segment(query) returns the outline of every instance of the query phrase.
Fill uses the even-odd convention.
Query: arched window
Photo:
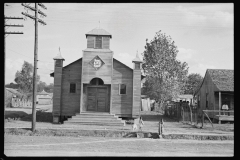
[[[102,79],[98,78],[93,78],[90,82],[91,85],[104,85],[104,83]]]

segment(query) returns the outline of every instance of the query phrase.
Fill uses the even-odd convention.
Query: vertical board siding
[[[133,70],[133,101],[132,116],[136,116],[140,115],[139,110],[140,112],[141,102],[141,70]]]
[[[82,63],[82,59],[79,60],[63,68],[63,72],[62,89],[62,115],[68,116],[75,115],[75,114],[80,112],[80,103],[81,85],[81,79]],[[74,93],[70,93],[70,83],[75,83],[76,85],[76,92]]]
[[[103,36],[102,47],[104,49],[109,49],[110,47],[109,48],[110,44],[110,37],[107,37]]]
[[[95,37],[93,36],[87,36],[87,48],[94,48],[94,43]]]
[[[98,52],[90,51],[92,52],[84,51],[83,52],[83,70],[82,82],[88,84],[89,84],[92,79],[98,77],[96,78],[100,78],[103,80],[104,84],[111,84],[112,70],[112,60],[113,52]],[[97,70],[88,63],[97,56],[99,56],[104,63],[104,64],[102,67]]]
[[[54,74],[54,83],[53,98],[53,107],[52,114],[55,116],[60,116],[61,99],[61,91],[62,75],[62,67],[57,67],[55,64],[54,72],[55,76]],[[55,60],[58,61],[62,61],[60,60]],[[61,62],[57,62],[55,63],[59,63]]]
[[[132,106],[133,88],[133,70],[121,63],[114,59],[113,60],[113,66],[112,85],[112,94],[111,92],[112,98],[112,104],[111,113],[116,114],[121,117],[128,115],[128,116],[132,114]],[[119,84],[122,84],[120,83],[126,84],[126,95],[120,95],[119,92]]]

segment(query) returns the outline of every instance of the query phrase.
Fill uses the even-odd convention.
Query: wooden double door
[[[108,103],[107,102],[108,100],[107,95],[108,95],[107,91],[107,87],[87,87],[87,111],[92,111],[103,112],[107,112],[108,110],[108,106],[107,108]]]

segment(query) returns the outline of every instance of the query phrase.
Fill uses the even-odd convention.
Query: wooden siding
[[[87,36],[87,48],[94,48],[95,38],[94,36]]]
[[[89,84],[92,79],[98,77],[96,78],[101,78],[104,82],[104,84],[111,84],[112,70],[112,60],[113,52],[96,52],[92,51],[92,52],[83,51],[83,58],[82,78],[82,82],[86,84]],[[100,58],[104,63],[104,65],[100,68],[97,70],[88,63],[96,56],[99,56]]]
[[[59,67],[55,66],[54,73],[54,83],[53,98],[53,108],[52,112],[53,116],[60,116],[60,112],[61,100],[61,93],[62,77],[62,67]],[[55,60],[58,61],[62,61],[60,60]]]
[[[63,69],[62,88],[62,112],[61,114],[65,116],[71,116],[77,114],[75,113],[80,113],[80,103],[81,85],[81,79],[82,63],[82,59],[79,60],[69,65],[64,68]],[[74,93],[70,93],[70,83],[75,83],[76,85],[76,92]]]
[[[132,70],[123,64],[115,60],[113,60],[113,66],[112,85],[112,102],[111,113],[115,114],[121,117],[127,116],[128,118],[132,113],[132,105],[133,87],[133,70]],[[120,95],[119,92],[119,84],[126,84],[126,95]]]
[[[137,69],[135,70],[133,70],[133,103],[132,112],[132,116],[135,117],[140,115],[141,99],[141,70]]]
[[[110,47],[110,37],[107,37],[103,36],[102,48],[105,49],[109,49]]]
[[[196,95],[200,95],[200,106],[201,110],[219,110],[219,91],[217,87],[214,84],[208,72],[206,72],[203,82],[201,87]],[[209,117],[212,118],[214,118],[218,113],[216,112],[214,113],[209,113]],[[208,108],[206,108],[206,93],[208,93]],[[223,97],[222,95],[221,97]]]

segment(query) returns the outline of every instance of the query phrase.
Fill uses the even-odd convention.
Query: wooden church
[[[113,36],[102,28],[95,28],[86,34],[87,44],[87,48],[83,52],[83,57],[63,67],[63,63],[64,59],[60,53],[54,58],[54,72],[49,75],[54,78],[53,107],[52,113],[53,115],[53,123],[65,122],[68,118],[76,116],[82,118],[86,115],[90,116],[95,114],[108,115],[114,115],[114,117],[127,117],[136,118],[139,116],[141,105],[141,80],[143,77],[141,74],[141,63],[142,63],[137,54],[135,59],[132,60],[133,64],[133,69],[127,66],[113,57],[114,52],[110,50],[110,40]]]

